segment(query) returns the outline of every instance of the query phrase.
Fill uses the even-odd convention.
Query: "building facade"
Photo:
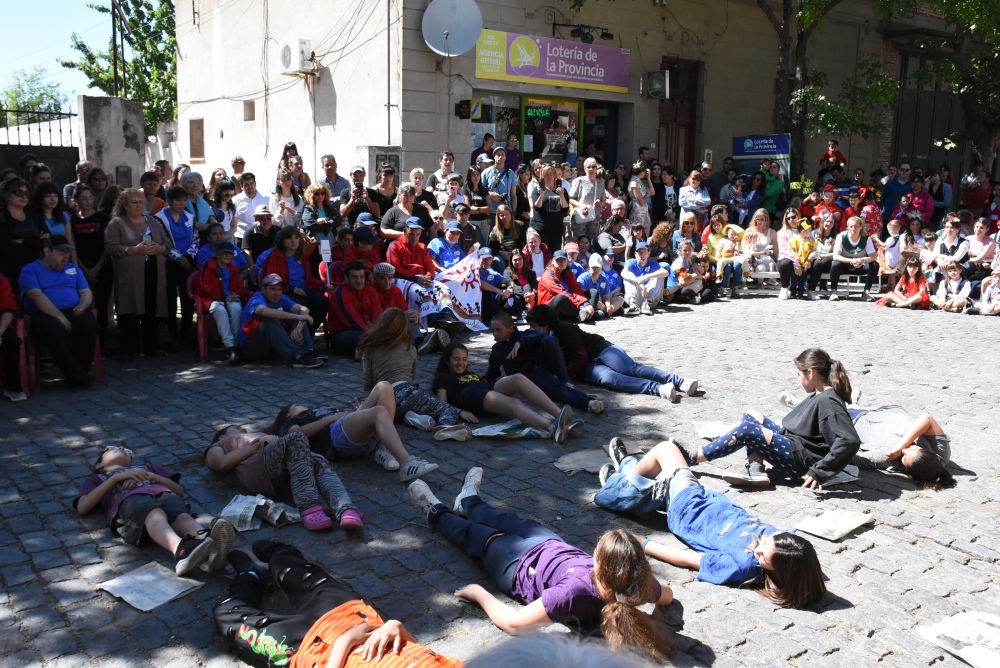
[[[706,1],[595,0],[573,14],[563,2],[541,6],[525,0],[481,0],[483,33],[470,51],[448,58],[429,49],[420,30],[428,0],[245,0],[196,0],[177,4],[178,82],[178,121],[175,135],[160,140],[174,162],[227,167],[234,153],[241,153],[251,171],[272,175],[287,141],[295,143],[309,173],[320,174],[320,156],[333,153],[343,174],[352,163],[364,164],[370,173],[385,158],[407,171],[413,167],[436,168],[442,149],[456,154],[456,169],[463,170],[486,131],[502,141],[513,132],[525,156],[565,159],[589,150],[600,154],[606,164],[634,161],[638,146],[649,146],[653,156],[682,170],[710,156],[718,164],[731,153],[733,137],[773,132],[777,38],[763,11],[751,0]],[[858,60],[872,53],[900,74],[908,61],[897,44],[884,36],[884,18],[865,0],[845,0],[810,41],[809,66],[827,73],[830,92],[855,74]],[[898,111],[886,114],[888,129],[884,136],[838,138],[851,168],[886,167],[894,158]],[[668,99],[648,98],[649,73],[667,72]],[[809,140],[805,158],[815,170],[827,137]],[[936,160],[918,141],[907,145],[914,159]]]

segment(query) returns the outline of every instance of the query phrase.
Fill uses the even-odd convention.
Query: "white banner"
[[[463,260],[447,270],[436,275],[433,285],[428,288],[422,288],[416,284],[402,279],[395,279],[394,284],[401,289],[410,307],[420,313],[421,321],[425,322],[428,315],[438,313],[447,308],[472,331],[483,331],[489,328],[481,322],[481,301],[482,297],[477,254],[473,252]]]

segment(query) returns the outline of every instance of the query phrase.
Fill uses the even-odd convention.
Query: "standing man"
[[[883,187],[882,194],[882,217],[883,223],[888,221],[892,212],[899,202],[901,196],[912,192],[912,185],[910,181],[911,165],[909,162],[902,162],[899,166],[896,177],[888,180]],[[930,218],[924,219],[929,222]]]
[[[638,160],[645,162],[648,166],[652,157],[650,148],[645,146],[641,146],[638,151]]]
[[[495,218],[497,209],[500,204],[507,204],[513,212],[516,208],[516,187],[517,181],[514,171],[506,167],[506,160],[507,156],[506,149],[498,146],[493,152],[493,164],[482,173],[482,182],[489,192],[491,208],[491,215]]]
[[[516,173],[518,167],[521,163],[522,158],[522,154],[518,147],[519,140],[516,132],[510,132],[507,137],[506,150],[506,167]]]
[[[157,196],[166,201],[166,194],[171,182],[173,175],[173,171],[170,163],[166,160],[159,160],[154,163],[154,167],[153,171],[157,172],[161,178],[160,187],[157,192]]]
[[[585,174],[574,179],[569,192],[569,201],[574,210],[571,220],[572,237],[577,238],[583,234],[592,239],[597,237],[602,222],[601,217],[602,208],[599,203],[604,202],[605,186],[603,179],[597,179],[598,171],[600,166],[596,158],[588,157],[584,163]]]
[[[326,154],[321,157],[321,165],[326,177],[322,181],[328,188],[333,197],[339,197],[344,190],[351,188],[351,184],[349,180],[337,173],[337,162],[334,155],[330,154]]]
[[[454,154],[450,151],[442,151],[440,158],[440,168],[429,176],[426,180],[426,188],[431,190],[436,193],[444,193],[447,189],[447,184],[450,176],[454,174],[458,176],[461,184],[462,177],[455,172],[453,168],[454,164]]]
[[[245,166],[245,161],[243,157],[237,154],[231,161],[232,175],[229,177],[236,187],[238,194],[242,192],[242,175],[244,174]]]
[[[81,269],[68,261],[73,250],[66,237],[57,235],[47,240],[42,252],[42,258],[27,265],[20,271],[19,284],[24,298],[24,309],[31,317],[31,330],[51,352],[53,358],[72,386],[82,389],[88,389],[94,380],[89,373],[93,361],[97,327],[96,320],[91,312],[92,293]]]
[[[482,145],[471,153],[470,165],[476,165],[477,158],[481,155],[491,155],[493,150],[493,145],[496,137],[490,133],[486,133],[483,138]]]
[[[236,209],[236,220],[237,230],[235,234],[236,244],[240,245],[245,235],[254,225],[255,212],[260,206],[268,207],[270,198],[257,190],[255,175],[245,171],[237,180],[234,176],[234,181],[240,184],[241,192],[235,196],[232,201]]]
[[[76,181],[65,185],[63,189],[63,199],[72,211],[76,211],[75,198],[76,189],[84,184],[82,179],[86,173],[96,165],[91,160],[84,160],[78,162],[75,167]]]
[[[261,281],[261,290],[252,296],[242,312],[237,340],[242,357],[249,362],[263,361],[275,355],[287,360],[296,368],[315,368],[325,364],[325,359],[314,354],[313,340],[308,326],[314,324],[308,308],[292,301],[284,292],[285,283],[278,274],[270,274]]]
[[[723,162],[722,169],[718,172],[712,173],[704,183],[714,201],[718,199],[722,188],[729,183],[728,176],[729,171],[734,169],[734,161],[732,157],[727,156]],[[709,170],[711,172],[711,164],[708,162]]]

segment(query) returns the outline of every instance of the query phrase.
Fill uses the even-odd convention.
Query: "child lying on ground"
[[[95,465],[95,473],[84,480],[73,503],[80,515],[86,515],[100,505],[106,516],[113,534],[137,547],[146,535],[174,555],[176,575],[184,576],[205,560],[210,571],[224,568],[235,533],[233,527],[224,519],[216,519],[208,531],[194,520],[181,498],[184,490],[177,482],[181,475],[154,463],[134,463],[131,450],[122,446],[109,446],[103,450]]]

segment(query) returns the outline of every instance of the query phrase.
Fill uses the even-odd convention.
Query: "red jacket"
[[[0,314],[7,312],[17,312],[17,304],[13,294],[10,282],[3,274],[0,274]]]
[[[228,281],[228,288],[230,293],[239,295],[242,303],[246,302],[250,295],[246,289],[235,263],[231,262],[228,268],[228,276],[220,275],[217,259],[213,256],[200,267],[193,285],[194,296],[199,302],[204,310],[208,310],[212,302],[224,300],[222,285],[224,278]]]
[[[372,285],[366,284],[359,293],[345,283],[332,290],[329,297],[329,311],[331,327],[334,332],[339,332],[348,330],[361,331],[366,331],[382,312],[380,301],[375,289]]]
[[[288,267],[286,257],[280,252],[274,249],[268,256],[262,268],[259,278],[260,280],[272,273],[279,275],[286,284],[284,292],[288,294],[293,288],[287,284],[288,278]],[[304,270],[306,288],[321,290],[325,287],[323,282],[313,276],[311,266],[307,255],[303,254],[301,260]]]
[[[560,294],[567,294],[576,307],[580,307],[588,300],[579,285],[571,269],[567,268],[563,273],[561,281],[554,268],[549,265],[544,272],[538,283],[538,295],[537,304],[547,304]]]
[[[400,289],[395,286],[391,286],[388,290],[384,291],[380,290],[377,286],[373,286],[381,308],[379,315],[389,308],[398,308],[404,311],[408,310],[409,306]]]
[[[434,276],[436,272],[435,267],[425,244],[417,243],[412,249],[407,243],[405,237],[394,240],[389,246],[387,253],[387,262],[395,267],[397,276],[407,280],[413,281],[416,276],[421,275]]]
[[[552,253],[545,243],[540,243],[539,249],[542,253],[544,262],[547,267],[552,258]],[[531,257],[530,246],[526,244],[522,250],[522,254],[524,257],[526,266],[531,267]]]
[[[354,261],[359,260],[365,265],[366,271],[370,273],[374,265],[383,262],[379,244],[375,243],[369,250],[362,254],[354,243],[345,251],[342,263],[340,282],[344,281],[343,274],[343,270],[349,264]]]

